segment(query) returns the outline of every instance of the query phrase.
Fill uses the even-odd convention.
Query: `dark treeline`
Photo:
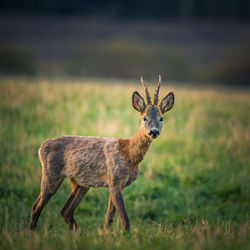
[[[1,13],[35,14],[46,15],[75,15],[87,17],[96,16],[104,17],[119,18],[154,19],[152,20],[183,19],[224,19],[235,20],[239,19],[243,20],[250,19],[250,0],[174,0],[176,1],[170,0],[128,0],[124,1],[120,0],[94,0],[90,1],[74,0],[69,1],[65,0],[4,0],[1,4]]]

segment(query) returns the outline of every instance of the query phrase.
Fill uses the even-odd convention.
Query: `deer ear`
[[[167,96],[163,98],[159,106],[163,114],[168,111],[173,107],[174,103],[174,95],[171,91]]]
[[[132,96],[132,104],[134,108],[138,111],[142,113],[145,110],[146,106],[144,99],[142,98],[140,94],[136,91],[135,91]]]

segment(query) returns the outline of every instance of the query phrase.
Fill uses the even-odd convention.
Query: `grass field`
[[[52,198],[44,210],[38,223],[38,232],[32,236],[27,229],[31,207],[39,192],[40,187],[41,169],[37,153],[42,142],[48,138],[69,134],[121,137],[128,137],[133,135],[139,127],[140,121],[139,116],[131,105],[131,95],[134,90],[138,90],[144,95],[139,82],[111,83],[104,81],[70,81],[12,78],[1,78],[0,79],[0,243],[0,249],[174,249],[249,249],[250,245],[249,231],[250,227],[249,211],[250,205],[250,91],[204,88],[188,88],[169,85],[162,87],[160,94],[161,98],[171,90],[175,91],[175,107],[165,116],[163,130],[161,136],[153,142],[149,151],[141,165],[138,180],[124,191],[124,197],[131,224],[131,234],[123,233],[118,216],[109,232],[104,231],[103,227],[108,200],[108,190],[104,188],[90,190],[74,214],[82,231],[76,234],[71,233],[60,215],[60,211],[70,192],[69,181],[65,181],[57,193]]]

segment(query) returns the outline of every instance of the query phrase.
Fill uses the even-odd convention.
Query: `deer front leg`
[[[106,228],[110,227],[113,222],[114,217],[116,212],[116,208],[114,204],[111,199],[111,196],[109,196],[109,201],[108,208],[106,216],[106,222],[104,226],[104,228]]]
[[[124,229],[129,232],[130,228],[130,224],[128,216],[126,211],[125,206],[122,195],[121,191],[116,189],[117,188],[110,188],[110,194],[111,200],[113,203],[115,207],[119,214],[120,218],[120,220]]]

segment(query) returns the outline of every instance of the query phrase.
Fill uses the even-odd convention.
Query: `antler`
[[[158,85],[155,91],[154,96],[154,105],[158,105],[158,100],[160,87],[161,81],[161,75],[159,75]]]
[[[145,90],[147,101],[149,106],[151,104],[151,100],[150,95],[148,89],[148,85],[145,85],[142,75],[141,77],[141,81],[143,86]]]

